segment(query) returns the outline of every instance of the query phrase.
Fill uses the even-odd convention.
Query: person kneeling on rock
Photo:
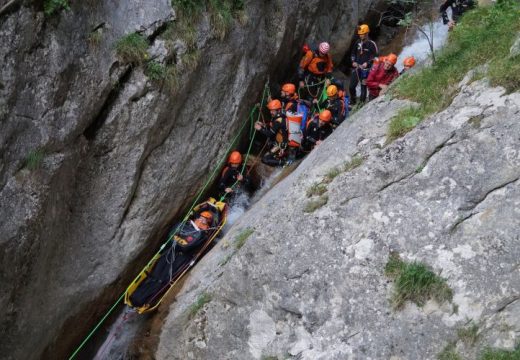
[[[398,70],[394,66],[397,62],[397,57],[395,54],[391,54],[386,56],[384,62],[377,65],[378,66],[373,67],[368,76],[367,81],[367,85],[369,93],[369,99],[372,100],[379,96],[384,94],[387,90],[391,82],[399,76]]]
[[[315,146],[320,145],[322,141],[326,139],[333,131],[331,124],[332,114],[330,110],[325,109],[320,112],[319,115],[315,116],[313,120],[309,122],[307,127],[306,136],[303,146],[304,150],[308,152],[312,150]]]
[[[285,165],[288,152],[286,152],[288,141],[288,133],[285,116],[282,112],[282,103],[276,99],[270,101],[267,105],[271,115],[271,121],[267,124],[260,122],[255,122],[255,129],[267,137],[269,142],[271,145],[271,149],[263,156],[262,161],[264,163],[271,166],[278,166]]]

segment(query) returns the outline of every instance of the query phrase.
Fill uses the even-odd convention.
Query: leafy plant
[[[70,6],[68,2],[68,0],[45,0],[44,3],[44,14],[47,16],[51,16],[62,10],[70,10]]]
[[[25,167],[30,170],[35,170],[40,168],[43,162],[43,160],[45,155],[43,151],[39,149],[35,149],[37,150],[30,151],[25,160]]]
[[[145,73],[151,80],[157,81],[164,80],[166,77],[166,72],[167,74],[166,68],[164,65],[152,60],[153,61],[150,61],[146,64]]]
[[[246,228],[236,237],[235,242],[235,247],[237,250],[241,248],[245,243],[248,238],[254,233],[254,229],[250,228]]]
[[[391,254],[388,262],[385,267],[385,274],[391,278],[393,278],[395,283],[394,290],[392,297],[392,302],[395,309],[400,309],[404,305],[406,301],[411,301],[419,306],[423,306],[426,301],[433,298],[440,303],[452,300],[453,293],[447,284],[446,280],[433,273],[425,264],[418,262],[407,263],[401,260],[398,254]]]
[[[194,317],[205,304],[209,303],[212,299],[212,295],[208,293],[204,293],[200,295],[199,296],[195,302],[190,307],[188,311],[189,315],[190,318]]]
[[[148,43],[144,36],[137,33],[131,33],[118,40],[115,46],[117,55],[124,63],[138,64],[142,64],[148,59],[148,55],[147,51],[148,47]]]

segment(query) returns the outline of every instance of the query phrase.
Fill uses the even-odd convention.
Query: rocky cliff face
[[[7,358],[37,358],[50,343],[60,343],[47,351],[57,356],[59,349],[67,351],[82,338],[84,329],[89,328],[146,261],[138,256],[159,235],[163,234],[171,220],[196,192],[217,158],[223,155],[230,139],[256,101],[268,74],[279,76],[291,68],[304,40],[330,39],[335,57],[342,59],[355,24],[368,9],[372,0],[335,2],[333,10],[322,1],[288,1],[246,2],[247,23],[241,26],[235,21],[224,40],[217,39],[208,14],[195,20],[197,60],[188,67],[183,61],[187,46],[184,34],[178,32],[166,37],[168,23],[179,21],[168,0],[157,1],[71,2],[71,9],[44,17],[42,1],[14,1],[0,11],[0,56],[2,60],[0,90],[0,201],[0,250],[2,263],[0,305],[4,310],[0,316],[2,345],[0,351]],[[132,32],[140,32],[148,42],[148,53],[159,62],[173,61],[179,65],[179,85],[174,94],[147,77],[142,67],[125,64],[115,55],[114,46],[119,39]],[[120,275],[133,261],[135,265],[127,275]]]
[[[284,359],[288,357],[302,359],[433,359],[451,342],[465,358],[474,359],[484,346],[513,347],[520,331],[520,137],[520,93],[505,94],[502,88],[490,88],[485,80],[469,83],[467,78],[460,86],[460,92],[447,109],[429,118],[406,136],[386,145],[386,129],[390,118],[408,102],[380,98],[363,108],[304,160],[297,170],[277,186],[245,214],[214,250],[193,271],[163,327],[157,359]],[[402,310],[393,310],[390,301],[393,285],[383,272],[391,252],[397,252],[404,260],[424,262],[445,279],[453,291],[453,302],[428,301],[422,308],[408,301]],[[328,202],[309,213],[307,191],[338,166],[343,170],[327,185]],[[476,344],[472,345],[459,330],[472,322],[477,325]],[[202,292],[211,295],[211,300],[198,309],[192,305]],[[236,242],[247,228],[255,230],[238,251]],[[364,159],[359,167],[344,167],[360,157]]]

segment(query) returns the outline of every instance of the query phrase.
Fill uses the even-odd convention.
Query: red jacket
[[[379,87],[380,84],[389,85],[393,80],[399,76],[397,69],[393,65],[387,72],[384,68],[384,63],[379,63],[372,68],[368,76],[366,83],[369,93],[374,97],[378,97],[381,90]]]

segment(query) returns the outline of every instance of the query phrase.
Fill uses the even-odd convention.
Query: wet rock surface
[[[181,62],[187,46],[180,33],[175,35],[170,48],[163,39],[167,23],[178,20],[168,0],[156,1],[70,2],[71,8],[47,17],[42,13],[42,2],[15,1],[0,14],[0,172],[0,258],[4,270],[0,276],[1,335],[0,354],[8,359],[37,358],[47,348],[46,356],[65,357],[97,321],[146,261],[147,254],[139,256],[145,248],[155,249],[154,244],[167,230],[172,219],[195,194],[218,158],[224,155],[229,142],[257,100],[268,74],[278,77],[293,69],[303,42],[331,39],[335,58],[341,59],[348,45],[346,40],[372,1],[336,1],[333,12],[319,1],[246,2],[247,25],[235,21],[226,38],[220,42],[212,30],[209,15],[203,15],[194,25],[197,31],[196,44],[200,57],[197,65],[179,74],[180,86],[174,96],[145,75],[142,66],[125,65],[115,55],[115,43],[128,33],[139,32],[148,40],[150,55],[160,61],[171,58]]]
[[[474,359],[485,346],[512,348],[518,340],[520,328],[520,149],[520,94],[488,87],[485,80],[460,84],[460,92],[447,109],[430,117],[405,136],[385,146],[387,123],[406,102],[400,100],[378,99],[362,109],[305,159],[295,172],[279,184],[241,218],[219,244],[192,272],[164,324],[156,356],[160,359],[238,359],[285,358],[312,359],[433,359],[450,343],[467,358]],[[390,251],[398,252],[404,260],[424,262],[446,279],[454,294],[453,301],[440,304],[430,300],[422,308],[408,302],[401,311],[394,311],[389,300],[394,285],[383,273]],[[341,173],[327,186],[328,203],[310,213],[305,213],[307,190],[333,168],[350,161],[356,155],[365,158],[361,166]],[[479,327],[476,345],[465,344],[457,332],[472,321]],[[189,307],[201,293],[210,293],[213,299],[191,317]],[[255,229],[241,249],[235,247],[237,237],[247,228]]]

